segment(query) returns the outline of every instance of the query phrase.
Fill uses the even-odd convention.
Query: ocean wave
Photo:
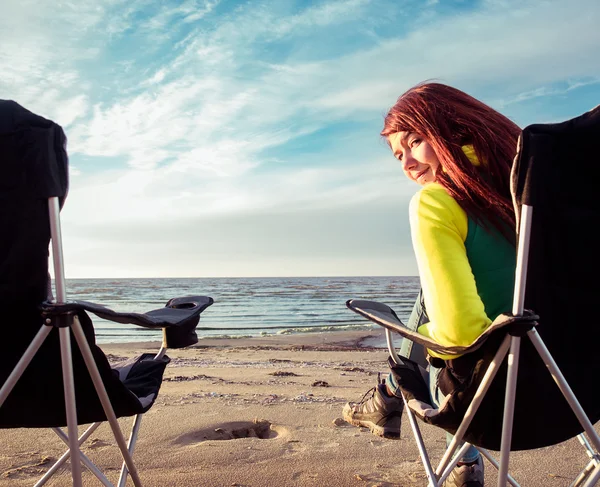
[[[339,326],[333,325],[320,326],[302,327],[296,327],[283,329],[276,333],[278,335],[283,335],[301,333],[316,333],[327,332],[348,331],[352,331],[369,330],[375,328],[376,325],[369,324],[353,325],[343,325]]]

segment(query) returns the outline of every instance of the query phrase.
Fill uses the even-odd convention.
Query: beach
[[[352,426],[342,420],[341,411],[347,401],[357,402],[376,383],[379,372],[387,373],[383,331],[375,330],[320,333],[230,339],[204,339],[194,346],[180,350],[169,350],[170,362],[157,402],[144,417],[134,457],[144,486],[186,486],[273,487],[279,486],[362,487],[427,486],[427,482],[408,422],[404,414],[401,440],[388,440],[373,435],[366,429]],[[31,486],[65,450],[51,429],[0,430],[0,486]],[[527,452],[516,452],[511,457],[511,471],[522,486],[568,486],[588,461],[576,438],[556,446]],[[119,452],[111,438],[110,428],[105,423],[88,439],[83,450],[116,484],[120,467]],[[159,343],[135,343],[131,344],[106,344],[101,346],[112,363],[149,351],[158,350]],[[432,427],[423,426],[422,430],[434,462],[440,460],[445,444],[445,433]],[[63,468],[46,486],[70,486],[70,472]],[[495,470],[486,460],[486,485],[496,485]],[[101,484],[84,468],[84,486]],[[119,422],[128,435],[131,418],[121,418]]]

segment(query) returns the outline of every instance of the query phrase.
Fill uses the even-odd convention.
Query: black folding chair
[[[202,312],[214,302],[209,296],[195,296],[172,299],[162,308],[145,313],[119,313],[93,303],[67,300],[60,226],[60,211],[68,191],[68,165],[65,134],[60,126],[28,111],[13,101],[0,100],[0,159],[2,174],[0,181],[0,225],[2,232],[0,243],[0,304],[4,346],[0,370],[0,428],[34,428],[51,427],[69,448],[35,485],[40,486],[47,482],[69,458],[73,485],[82,486],[82,463],[106,486],[113,485],[81,450],[81,445],[104,421],[108,421],[124,460],[118,484],[124,487],[128,473],[136,487],[142,485],[132,457],[143,414],[150,409],[156,399],[169,358],[165,355],[167,348],[181,348],[197,343],[196,327]],[[112,368],[95,341],[94,329],[87,311],[112,321],[163,330],[162,346],[156,354],[145,354]],[[135,416],[128,443],[120,430],[117,417]],[[49,241],[52,245],[56,299],[47,299],[52,295],[48,270]],[[93,423],[82,435],[78,437],[78,425]],[[70,345],[74,337],[78,347]]]
[[[592,425],[600,419],[600,395],[596,389],[600,366],[600,328],[592,313],[598,290],[600,235],[594,227],[600,220],[600,201],[597,192],[600,170],[600,106],[587,113],[562,123],[530,125],[522,131],[512,173],[512,191],[518,225],[517,263],[513,309],[498,317],[486,331],[468,347],[445,347],[405,327],[390,307],[373,301],[348,300],[347,307],[384,327],[392,360],[405,376],[401,387],[406,409],[431,487],[440,486],[471,443],[499,470],[498,486],[519,485],[508,473],[510,452],[550,446],[577,436],[590,460],[571,485],[591,487],[600,479],[600,437]],[[405,359],[398,356],[392,342],[392,330],[438,353],[462,355],[457,360],[470,369],[469,380],[456,385],[438,409],[431,406],[424,382]],[[432,468],[415,416],[455,435],[436,470]],[[493,458],[488,449],[500,451],[500,463]],[[465,444],[455,453],[463,439]]]

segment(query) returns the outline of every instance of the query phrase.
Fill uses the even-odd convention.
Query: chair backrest
[[[593,382],[600,372],[600,355],[596,352],[600,338],[600,324],[596,323],[592,310],[600,288],[596,281],[600,270],[599,261],[600,237],[594,227],[600,219],[600,206],[596,186],[600,172],[600,107],[563,123],[530,125],[523,130],[512,172],[512,192],[518,219],[523,205],[532,206],[532,223],[525,294],[525,307],[541,317],[536,328],[593,424],[600,419],[600,402]],[[521,345],[511,450],[519,450],[537,448],[555,444],[575,436],[584,431],[531,342],[525,336]],[[477,445],[498,450],[500,445],[506,378],[506,359],[486,396],[466,436],[467,440]],[[489,361],[499,342],[495,336],[481,352],[485,357],[481,362]],[[482,367],[476,373],[480,379],[486,369]]]
[[[13,101],[0,100],[0,165],[2,172],[0,179],[0,291],[0,326],[3,344],[0,363],[0,385],[4,382],[44,322],[39,307],[48,295],[48,264],[50,233],[48,206],[48,198],[54,196],[64,202],[68,189],[68,163],[65,134],[59,125],[32,113]],[[61,426],[66,424],[58,331],[54,328],[0,410],[0,427],[40,426]],[[102,351],[96,346],[92,322],[84,312],[79,314],[81,322],[117,416],[135,414],[141,409],[136,397],[126,389],[112,370]],[[78,419],[83,423],[102,420],[105,416],[82,358],[75,344],[73,354]]]
[[[598,192],[600,169],[600,107],[563,123],[530,125],[522,131],[518,156],[513,167],[512,183],[515,205],[518,215],[523,204],[532,207],[532,228],[524,306],[540,316],[538,332],[593,423],[600,419],[600,396],[593,383],[600,373],[600,355],[597,350],[600,343],[600,327],[593,310],[600,293],[600,234],[595,227],[600,221],[600,198]],[[533,429],[539,446],[556,443],[580,433],[582,428],[528,340],[524,340],[517,393],[518,406],[521,410],[515,428]]]
[[[62,128],[53,122],[30,112],[13,101],[0,100],[0,160],[2,175],[0,179],[0,224],[2,231],[0,242],[0,304],[3,309],[22,304],[37,304],[46,297],[48,277],[48,245],[50,238],[48,219],[47,199],[51,196],[58,196],[64,201],[68,188],[67,156],[65,147],[66,139]]]

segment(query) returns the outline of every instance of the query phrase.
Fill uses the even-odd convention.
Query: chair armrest
[[[147,328],[156,329],[162,328],[164,330],[165,346],[169,348],[181,348],[197,343],[198,339],[195,330],[200,318],[200,314],[208,307],[214,303],[212,297],[202,296],[192,296],[170,299],[164,307],[144,313],[129,313],[117,312],[98,304],[85,301],[76,301],[60,304],[44,302],[40,308],[44,317],[59,317],[66,314],[87,311],[92,313],[101,318],[114,322],[125,324],[131,324]]]
[[[204,296],[191,296],[171,299],[164,307],[144,313],[118,312],[99,304],[86,301],[73,301],[62,304],[44,302],[41,307],[42,313],[46,316],[51,316],[80,311],[88,311],[104,319],[114,322],[139,326],[149,328],[158,328],[177,327],[190,318],[198,315],[214,302],[212,298]]]
[[[462,355],[479,349],[492,333],[502,328],[511,327],[506,330],[516,334],[525,332],[537,325],[538,316],[528,310],[524,310],[524,316],[514,316],[508,313],[499,315],[489,327],[483,332],[468,346],[445,346],[406,327],[398,317],[392,308],[382,303],[372,301],[351,299],[346,302],[346,306],[351,310],[385,328],[398,333],[403,337],[421,345],[430,350],[443,355]]]

